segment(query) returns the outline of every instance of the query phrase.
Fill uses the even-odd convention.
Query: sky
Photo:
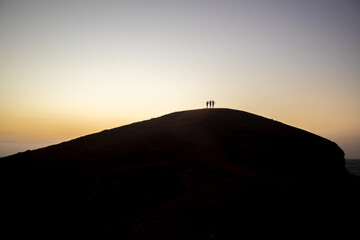
[[[186,0],[179,1],[165,0],[128,1],[101,0],[0,0],[0,157],[61,142],[92,133],[159,116],[177,111],[204,108],[207,100],[215,100],[215,107],[243,110],[288,124],[314,133],[335,142],[344,150],[346,158],[360,158],[360,2],[356,0]]]

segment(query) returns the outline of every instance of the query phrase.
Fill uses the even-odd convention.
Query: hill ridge
[[[173,112],[171,113],[165,114],[161,116],[151,118],[123,125],[108,129],[100,130],[102,131],[92,133],[77,137],[76,138],[57,143],[37,149],[29,150],[22,152],[3,157],[1,158],[7,158],[16,155],[31,151],[35,151],[47,148],[51,148],[60,145],[80,140],[85,138],[90,137],[98,136],[102,134],[106,134],[110,131],[116,131],[120,129],[136,125],[141,124],[160,119],[164,118],[173,117],[179,115],[195,113],[201,111],[211,111],[212,113],[227,112],[225,111],[244,114],[266,120],[272,121],[277,124],[281,124],[313,135],[324,139],[325,140],[332,142],[331,140],[325,138],[306,130],[293,126],[287,124],[270,118],[265,117],[252,113],[244,111],[227,108],[215,108],[213,109],[193,109]]]

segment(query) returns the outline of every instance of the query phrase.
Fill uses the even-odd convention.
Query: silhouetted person
[[[212,100],[212,106],[214,109],[215,102],[216,101]]]
[[[206,108],[208,108],[209,102],[208,100],[206,103]]]

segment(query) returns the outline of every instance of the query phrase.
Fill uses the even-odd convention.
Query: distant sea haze
[[[360,159],[346,159],[345,162],[345,166],[348,171],[352,174],[360,177]]]

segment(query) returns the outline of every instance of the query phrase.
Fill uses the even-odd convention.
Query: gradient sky
[[[57,143],[84,135],[181,110],[203,108],[207,100],[214,99],[217,107],[233,108],[250,112],[310,131],[336,142],[346,153],[346,158],[360,158],[360,2],[356,0],[206,0],[158,1],[62,0],[0,0],[0,156]]]

